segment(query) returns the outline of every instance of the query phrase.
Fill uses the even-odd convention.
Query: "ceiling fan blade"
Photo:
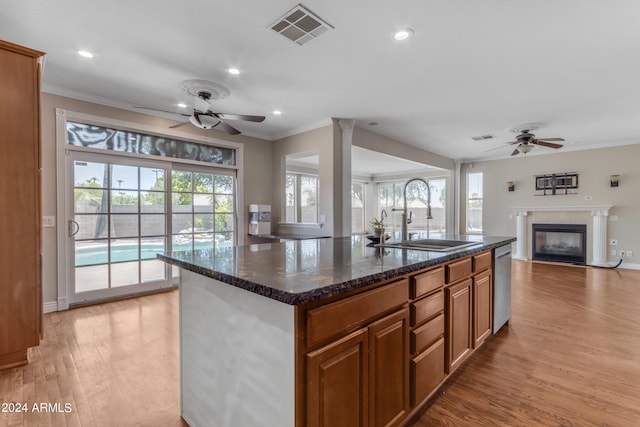
[[[563,147],[563,145],[539,140],[534,140],[530,143],[551,148],[557,149]]]
[[[261,122],[265,120],[265,116],[243,115],[236,114],[218,113],[213,113],[213,114],[222,119],[237,120],[255,122]]]
[[[513,142],[508,142],[501,146],[496,147],[485,151],[486,152],[494,151],[500,149],[505,148],[505,144],[507,146],[513,145],[518,143],[518,141],[511,141]]]
[[[173,129],[177,128],[190,124],[190,122],[184,122],[174,125],[170,126],[169,128]]]
[[[190,117],[190,114],[180,113],[172,111],[158,109],[146,107],[138,106],[134,106],[134,108],[147,110],[161,112],[172,114],[179,115],[187,117]]]
[[[539,138],[536,140],[551,141],[565,141],[565,139],[561,138]]]
[[[233,135],[242,133],[240,131],[228,124],[222,121],[215,127],[218,127],[222,129],[227,133]]]
[[[516,155],[520,153],[520,152],[517,148],[512,152],[511,156],[512,156]]]

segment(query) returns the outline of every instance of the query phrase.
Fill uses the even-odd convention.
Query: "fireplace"
[[[586,246],[586,225],[580,224],[533,224],[532,227],[532,258],[536,260],[568,263],[579,265],[585,265],[587,249]]]

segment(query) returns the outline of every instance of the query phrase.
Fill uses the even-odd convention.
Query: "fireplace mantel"
[[[538,212],[590,212],[593,219],[593,227],[591,243],[592,257],[591,265],[602,266],[608,266],[607,259],[607,219],[609,211],[614,205],[607,204],[605,205],[580,205],[558,206],[543,206],[513,207],[517,218],[516,231],[517,235],[516,250],[514,254],[514,259],[528,260],[527,252],[528,242],[527,244],[529,227],[527,219],[529,212],[533,213]]]
[[[521,207],[517,207],[511,208],[517,212],[521,211],[528,212],[580,212],[578,211],[587,212],[589,211],[594,212],[606,212],[605,215],[608,215],[608,211],[614,206],[607,203],[607,205],[577,205],[555,206],[537,206]]]

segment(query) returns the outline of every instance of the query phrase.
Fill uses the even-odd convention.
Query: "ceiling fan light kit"
[[[203,114],[194,113],[193,115],[189,117],[189,121],[194,125],[202,129],[210,129],[218,126],[221,122],[217,117]]]

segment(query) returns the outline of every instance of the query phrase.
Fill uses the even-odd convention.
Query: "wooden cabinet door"
[[[369,376],[370,382],[369,425],[373,427],[396,426],[404,419],[409,409],[409,374],[408,370],[409,344],[409,309],[405,308],[373,323],[369,327]]]
[[[306,427],[368,427],[368,403],[369,387],[368,328],[362,328],[326,346],[307,354],[307,397]]]
[[[448,372],[451,373],[461,364],[472,351],[472,341],[471,337],[472,319],[472,279],[468,278],[461,282],[447,288],[447,335],[449,340],[447,348],[448,360]]]
[[[474,323],[473,327],[474,333],[474,348],[482,344],[487,337],[491,335],[492,323],[492,276],[490,270],[474,277],[473,282],[474,316]]]
[[[44,54],[0,40],[0,141],[0,369],[27,364],[27,348],[38,345],[41,331],[41,317],[42,313],[40,268],[41,262],[40,226],[41,222],[40,205],[41,194],[40,187],[40,70],[38,59]]]

